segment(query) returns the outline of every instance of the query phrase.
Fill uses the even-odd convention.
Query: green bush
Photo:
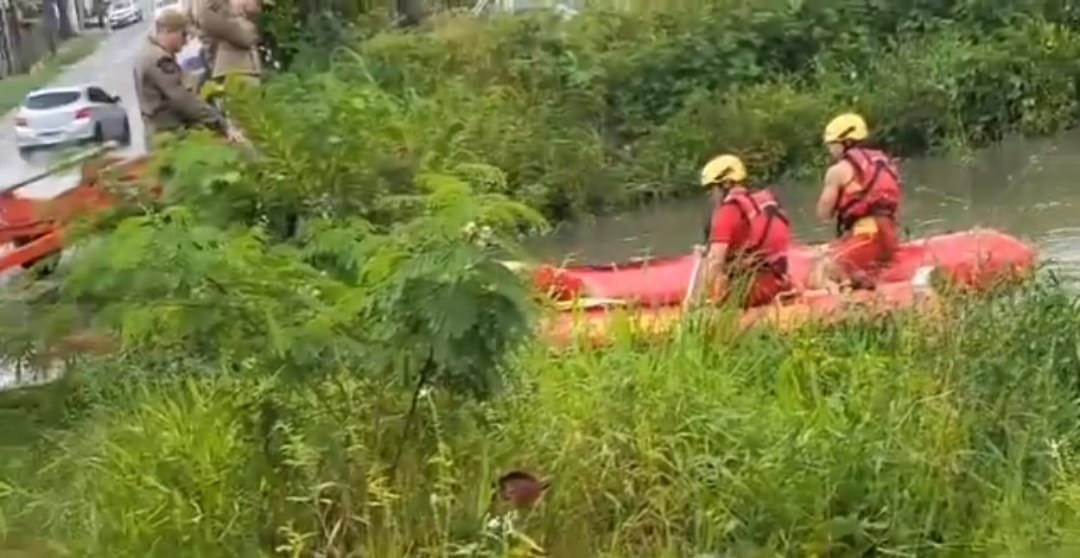
[[[1033,134],[1051,133],[1072,126],[1077,116],[1080,35],[1052,25],[1031,24],[976,41],[956,31],[942,31],[918,43],[904,44],[863,70],[833,61],[821,65],[812,85],[788,79],[752,86],[733,93],[716,95],[703,92],[692,97],[682,111],[659,127],[653,135],[642,142],[634,183],[669,189],[674,193],[691,184],[695,172],[709,155],[727,149],[741,154],[760,179],[777,178],[786,172],[825,167],[825,153],[820,143],[820,131],[832,113],[854,109],[867,116],[877,141],[901,156],[936,151],[951,151],[994,141],[1011,131]]]
[[[770,2],[731,0],[680,9],[615,11],[592,8],[568,22],[544,14],[480,20],[461,16],[437,16],[422,31],[382,33],[335,50],[327,74],[285,77],[269,87],[263,103],[246,111],[245,126],[260,130],[259,119],[274,118],[270,130],[288,129],[289,157],[306,160],[300,153],[347,153],[354,165],[317,175],[308,169],[276,170],[271,183],[304,184],[303,204],[335,184],[331,197],[340,195],[342,180],[363,183],[366,197],[385,191],[407,191],[421,161],[487,163],[507,173],[507,192],[557,220],[617,209],[656,197],[691,193],[694,174],[705,159],[724,149],[739,152],[752,163],[754,176],[763,181],[819,171],[825,157],[818,140],[823,124],[838,112],[856,108],[869,118],[877,141],[903,157],[937,151],[956,152],[994,141],[1009,133],[1048,134],[1075,123],[1080,54],[1080,28],[1072,11],[1058,2]],[[371,201],[339,199],[345,212]],[[274,149],[269,131],[254,134],[265,148]]]

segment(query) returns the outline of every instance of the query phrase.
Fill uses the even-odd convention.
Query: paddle
[[[694,263],[682,304],[684,310],[688,309],[697,286],[701,268],[707,252],[707,248],[702,251],[695,251],[695,259]]]
[[[556,309],[563,311],[578,309],[586,309],[599,307],[626,306],[633,304],[634,301],[625,299],[603,298],[598,298],[587,297],[578,299],[559,301],[555,302]]]

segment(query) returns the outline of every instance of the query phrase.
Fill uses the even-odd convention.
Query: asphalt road
[[[119,96],[128,114],[132,132],[132,141],[131,145],[118,150],[117,154],[129,156],[145,153],[143,126],[134,89],[133,63],[150,28],[148,20],[153,12],[144,8],[147,20],[112,32],[99,45],[95,52],[68,68],[49,85],[76,85],[84,83],[96,83],[102,85],[106,91]],[[21,156],[14,142],[13,111],[0,118],[0,188],[6,187],[43,171],[64,155],[60,149],[34,150],[25,157]],[[17,195],[29,198],[50,198],[77,184],[78,169],[54,175],[20,189]]]

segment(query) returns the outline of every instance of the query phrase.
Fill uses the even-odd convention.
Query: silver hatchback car
[[[110,28],[115,29],[128,25],[143,21],[143,13],[142,8],[138,2],[134,0],[112,0],[109,5],[108,10],[108,19]]]
[[[102,87],[95,85],[83,85],[70,87],[54,87],[35,90],[26,97],[14,117],[16,143],[20,150],[88,140],[100,141],[115,140],[123,144],[130,144],[131,132],[128,117],[119,97],[108,94]]]

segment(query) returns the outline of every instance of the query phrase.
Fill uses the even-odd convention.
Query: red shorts
[[[725,293],[715,293],[714,300],[723,301],[734,291],[738,292],[744,288],[742,307],[747,308],[764,305],[773,301],[779,294],[791,289],[792,285],[788,279],[770,271],[764,271],[754,274],[750,286],[744,287],[733,282],[728,284]]]
[[[831,250],[835,261],[844,277],[850,279],[873,279],[880,270],[891,261],[899,247],[899,237],[896,224],[892,219],[878,216],[875,220],[878,229],[876,233],[848,235],[840,239]]]

